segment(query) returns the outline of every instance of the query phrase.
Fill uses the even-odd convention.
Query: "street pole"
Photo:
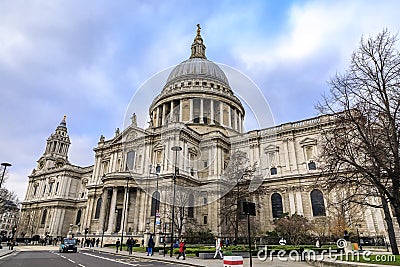
[[[252,247],[251,241],[251,237],[250,220],[250,213],[247,214],[248,231],[248,235],[249,251],[250,267],[254,266],[252,264],[252,250],[251,245]]]
[[[175,146],[170,149],[173,151],[175,151],[175,165],[173,177],[173,202],[172,209],[171,236],[171,245],[170,256],[171,258],[173,254],[174,236],[174,219],[175,205],[176,187],[176,177],[178,173],[179,175],[179,169],[177,166],[177,157],[178,151],[181,151],[182,149],[182,148],[178,146]]]
[[[125,201],[123,209],[122,229],[121,234],[121,242],[120,251],[122,251],[123,241],[124,233],[125,221],[127,205],[129,196],[129,190],[128,186],[129,180],[129,175],[127,178],[126,186],[126,190]]]
[[[358,227],[361,225],[357,224],[356,224],[357,238],[358,242],[358,246],[359,250],[363,250],[362,249],[360,245],[360,238],[359,231]]]
[[[3,171],[2,176],[0,182],[0,188],[1,188],[5,174],[6,168],[12,166],[10,163],[3,162],[2,164],[1,162],[1,166],[3,166]]]

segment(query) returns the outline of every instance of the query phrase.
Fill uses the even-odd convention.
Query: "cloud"
[[[47,137],[54,131],[64,114],[68,115],[67,124],[72,143],[69,158],[72,163],[82,165],[93,164],[93,149],[102,133],[107,138],[112,138],[116,127],[123,127],[125,113],[130,100],[145,81],[154,74],[188,58],[197,23],[202,24],[202,32],[209,59],[237,68],[252,79],[264,94],[278,123],[308,118],[315,114],[313,106],[327,87],[326,82],[331,75],[346,68],[352,51],[356,48],[362,34],[376,33],[386,26],[395,34],[400,27],[397,11],[400,4],[396,1],[365,2],[361,1],[255,1],[247,2],[218,1],[186,2],[120,1],[77,1],[73,0],[37,1],[24,1],[4,0],[0,6],[1,21],[0,28],[0,86],[2,94],[0,144],[0,160],[12,162],[9,185],[22,188],[44,149]],[[139,123],[145,126],[150,95],[161,91],[163,85],[158,85],[143,95],[143,101],[128,111],[128,115],[139,110],[145,115],[138,117]]]

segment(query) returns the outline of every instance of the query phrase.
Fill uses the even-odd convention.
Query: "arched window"
[[[151,212],[151,216],[155,216],[156,215],[156,211],[160,210],[159,209],[159,207],[160,193],[157,191],[155,191],[152,196]]]
[[[270,170],[271,175],[276,175],[277,173],[277,168],[275,167],[271,167]]]
[[[80,208],[77,213],[77,215],[75,225],[76,225],[80,224],[82,211],[81,210]]]
[[[42,214],[41,224],[43,224],[41,225],[45,224],[47,215],[47,209],[45,209]]]
[[[273,193],[271,197],[272,210],[273,218],[277,218],[281,217],[283,213],[283,209],[282,198],[280,194],[278,193]]]
[[[188,204],[188,218],[194,218],[194,195],[192,194],[189,195]]]
[[[100,197],[97,201],[96,206],[94,219],[99,219],[100,215],[101,208],[102,204],[102,198]]]
[[[313,189],[310,194],[312,207],[313,215],[314,216],[324,216],[326,215],[324,201],[323,194],[320,190],[316,189]]]

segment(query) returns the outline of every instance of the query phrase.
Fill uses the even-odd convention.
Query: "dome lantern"
[[[206,48],[204,44],[203,45],[203,40],[200,33],[201,29],[200,24],[197,24],[197,34],[192,44],[191,49],[191,54],[190,59],[195,58],[201,58],[206,59],[205,50]]]

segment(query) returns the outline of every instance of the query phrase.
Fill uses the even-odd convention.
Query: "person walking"
[[[148,251],[147,256],[151,256],[153,255],[153,251],[154,245],[153,236],[151,235],[148,241],[147,248],[147,250],[148,248],[147,253]]]
[[[215,247],[216,249],[214,257],[214,260],[219,252],[219,254],[221,259],[223,259],[223,256],[221,251],[222,245],[221,240],[222,239],[215,237]]]
[[[98,237],[96,240],[96,246],[98,249],[98,247],[100,240]]]
[[[115,244],[116,248],[116,253],[118,253],[119,248],[121,244],[120,240],[118,239],[120,238],[118,238]]]
[[[186,247],[185,240],[182,239],[180,242],[179,247],[179,254],[177,258],[179,261],[179,259],[182,255],[184,261],[185,259],[185,253]]]
[[[133,239],[131,237],[127,240],[127,244],[126,242],[128,248],[129,254],[130,255],[132,254],[133,244]]]

